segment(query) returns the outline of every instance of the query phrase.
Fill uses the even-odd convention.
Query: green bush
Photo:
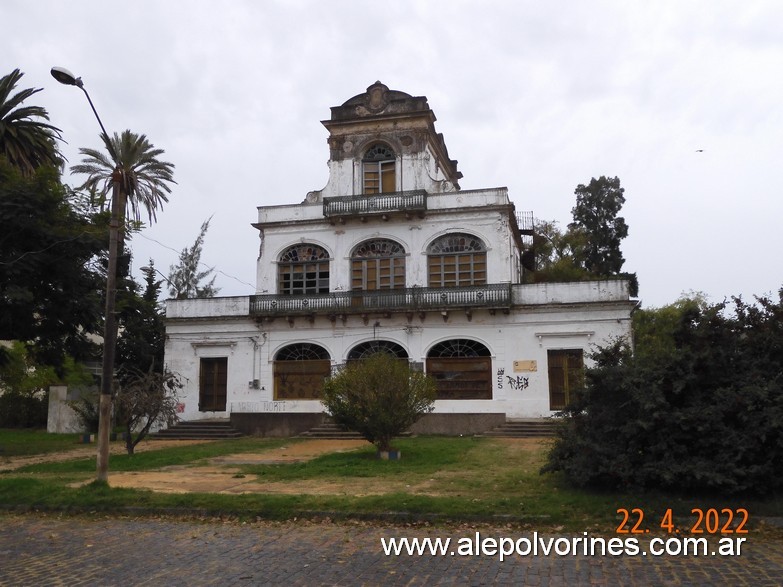
[[[345,368],[325,381],[322,401],[335,422],[347,429],[358,432],[381,451],[390,451],[392,439],[405,431],[423,415],[432,411],[436,392],[434,381],[423,373],[410,371],[408,363],[381,352],[362,360],[350,363]]]
[[[8,391],[0,395],[0,428],[46,428],[48,412],[48,394],[42,392],[34,395]]]
[[[651,311],[635,319],[645,328],[656,323],[655,311],[667,327],[660,329],[657,336],[648,327],[634,355],[621,340],[594,354],[595,367],[586,371],[586,387],[564,412],[564,424],[544,470],[561,471],[575,485],[620,488],[652,488],[725,494],[762,494],[783,489],[783,293],[778,303],[762,297],[752,306],[735,297],[732,309],[726,304],[687,303]]]

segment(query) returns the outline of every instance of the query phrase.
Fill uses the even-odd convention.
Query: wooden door
[[[548,366],[550,405],[550,410],[562,410],[571,402],[573,393],[583,385],[584,377],[583,349],[557,349],[548,351]]]
[[[225,411],[227,400],[227,357],[220,357],[216,358],[202,358],[200,364],[199,391],[199,410],[203,412],[212,411]]]

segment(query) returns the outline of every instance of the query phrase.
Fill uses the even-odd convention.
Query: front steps
[[[219,440],[243,437],[243,434],[234,428],[231,424],[229,420],[197,420],[195,421],[181,421],[171,427],[150,435],[151,438],[159,440]]]
[[[513,420],[507,420],[505,424],[483,433],[481,436],[490,437],[525,438],[548,437],[554,437],[557,423],[551,419],[515,419]]]

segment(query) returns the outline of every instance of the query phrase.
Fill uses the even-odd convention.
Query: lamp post
[[[117,266],[121,208],[120,202],[121,194],[121,172],[118,159],[109,137],[87,91],[84,87],[81,78],[76,77],[67,69],[60,67],[52,67],[51,74],[59,83],[76,86],[83,91],[100,125],[104,141],[115,165],[115,169],[112,176],[112,198],[109,230],[108,273],[107,278],[104,329],[103,336],[104,340],[101,388],[99,410],[99,427],[97,445],[97,462],[96,467],[97,481],[108,482],[109,436],[111,424],[111,414],[114,368],[117,333],[117,327],[115,311]]]

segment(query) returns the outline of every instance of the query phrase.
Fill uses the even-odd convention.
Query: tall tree
[[[154,263],[151,259],[144,271],[145,276],[145,289],[140,295],[139,286],[131,279],[124,281],[129,287],[121,292],[118,300],[119,318],[122,329],[117,348],[117,372],[119,387],[116,399],[116,419],[125,429],[126,450],[133,455],[134,448],[149,432],[153,425],[173,424],[177,419],[177,390],[183,386],[175,375],[165,369],[163,363],[165,330],[162,313],[157,301],[160,293],[160,282],[155,279]]]
[[[17,84],[24,74],[15,68],[10,74],[0,78],[0,155],[4,156],[26,176],[30,176],[35,169],[43,165],[61,166],[63,160],[57,146],[57,140],[61,140],[60,129],[46,122],[49,118],[47,111],[39,106],[24,106],[23,102],[41,90],[41,88],[28,88],[12,94]]]
[[[157,302],[160,291],[160,282],[155,279],[154,261],[150,260],[149,265],[144,268],[145,284],[143,292],[139,294],[139,287],[134,280],[126,280],[128,287],[118,293],[118,316],[122,331],[118,338],[117,353],[118,375],[121,383],[125,383],[126,374],[139,371],[161,373],[163,369],[165,328],[162,313]]]
[[[220,290],[214,286],[215,276],[202,286],[202,282],[214,272],[214,268],[209,268],[205,270],[199,270],[205,237],[211,218],[202,223],[200,232],[192,247],[186,248],[181,251],[178,265],[171,265],[169,274],[170,294],[172,298],[181,299],[214,297]]]
[[[533,245],[535,274],[533,278],[535,282],[562,282],[587,280],[595,277],[584,268],[582,260],[583,252],[587,237],[584,231],[576,229],[563,232],[558,226],[556,221],[538,221],[535,226]]]
[[[580,229],[588,233],[583,252],[583,262],[585,269],[592,273],[606,276],[619,274],[625,261],[620,248],[620,243],[628,234],[628,227],[624,219],[618,215],[625,201],[624,192],[618,177],[610,178],[602,176],[598,179],[592,178],[588,185],[581,184],[575,189],[576,205],[572,210],[573,222],[568,226],[572,230]]]
[[[145,137],[126,130],[120,135],[115,134],[110,139],[104,131],[102,138],[110,155],[110,159],[99,151],[91,149],[79,150],[85,157],[80,165],[74,166],[72,172],[87,174],[85,185],[93,193],[100,193],[104,200],[110,189],[112,195],[109,240],[109,267],[104,328],[104,347],[100,401],[97,468],[97,480],[104,483],[108,481],[108,457],[109,423],[112,403],[114,355],[116,349],[117,323],[115,319],[116,272],[119,251],[123,250],[124,231],[121,224],[129,204],[130,215],[139,223],[141,208],[145,209],[151,223],[155,217],[155,212],[165,202],[170,191],[169,183],[173,183],[173,164],[159,160],[164,151],[155,148]]]
[[[69,191],[61,182],[58,170],[51,167],[40,167],[30,176],[23,176],[19,169],[0,156],[0,339],[25,340],[35,362],[60,368],[67,355],[82,360],[89,358],[94,351],[88,338],[90,334],[100,332],[102,292],[104,282],[98,260],[106,252],[108,219],[105,214],[96,214],[81,199],[87,200],[81,193]]]
[[[168,194],[172,192],[169,184],[176,183],[173,178],[174,164],[158,159],[165,151],[155,148],[145,136],[126,130],[120,136],[116,133],[110,138],[102,136],[108,151],[116,153],[116,161],[99,150],[84,148],[79,150],[84,157],[81,164],[75,165],[71,168],[72,173],[88,175],[83,187],[94,193],[100,194],[104,202],[112,189],[116,174],[119,186],[120,209],[123,216],[127,206],[130,217],[140,222],[142,208],[146,211],[150,222],[156,221],[156,211],[161,208],[164,202],[168,202]]]

